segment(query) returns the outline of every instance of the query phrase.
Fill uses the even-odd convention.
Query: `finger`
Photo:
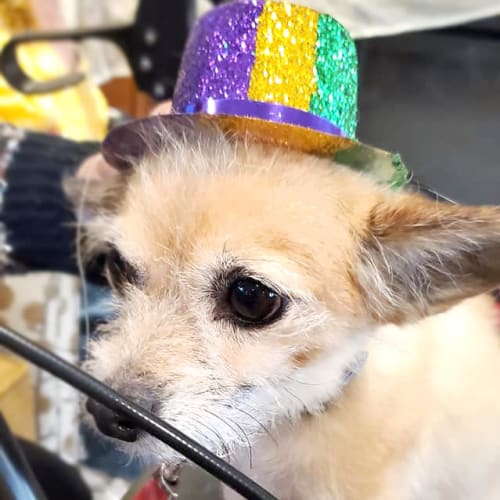
[[[172,101],[170,100],[162,103],[158,105],[152,110],[151,115],[166,114],[170,114],[172,110]]]
[[[107,163],[103,158],[101,154],[98,153],[86,159],[80,166],[76,174],[77,177],[84,178],[91,180],[97,180],[108,177],[118,174],[118,171]]]

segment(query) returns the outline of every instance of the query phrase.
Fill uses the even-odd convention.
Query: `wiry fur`
[[[494,326],[492,301],[485,296],[462,301],[493,288],[500,279],[500,213],[498,209],[453,207],[431,203],[414,194],[394,193],[363,176],[322,159],[229,138],[207,124],[193,125],[188,122],[174,130],[159,128],[148,155],[114,187],[114,202],[105,208],[94,202],[89,227],[93,240],[116,246],[141,275],[141,285],[129,285],[117,299],[117,318],[104,327],[99,340],[92,345],[88,368],[98,377],[132,397],[154,399],[157,414],[249,473],[283,500],[307,498],[344,500],[493,499],[499,490],[500,464],[500,398],[495,386],[500,376],[500,351]],[[290,301],[283,318],[268,326],[246,330],[217,315],[220,293],[232,272],[241,268],[285,295]],[[136,443],[119,443],[129,453],[152,456],[156,460],[176,460],[174,453],[145,435]],[[342,391],[343,372],[363,348],[369,351],[368,363],[350,385]]]

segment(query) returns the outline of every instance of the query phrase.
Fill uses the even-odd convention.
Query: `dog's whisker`
[[[289,376],[286,376],[285,378],[295,383],[296,383],[308,386],[323,386],[326,384],[324,383],[317,383],[301,381]]]
[[[282,386],[281,389],[283,390],[297,401],[304,409],[307,408],[307,404],[300,398],[294,393],[284,386]]]
[[[252,447],[247,435],[240,425],[235,422],[231,420],[232,423],[237,426],[241,433],[240,435],[225,419],[205,408],[202,411],[208,414],[220,421],[230,429],[236,434],[237,438],[241,435],[246,441],[248,446],[249,454],[249,460],[251,469],[253,466]]]
[[[237,406],[233,405],[229,405],[230,408],[239,412],[253,420],[266,434],[275,444],[278,447],[278,443],[276,439],[272,434],[268,428],[253,415]],[[241,403],[239,404],[244,404],[248,407],[254,411],[251,407],[245,403]]]
[[[227,446],[226,442],[220,434],[211,426],[197,419],[193,419],[196,425],[198,425],[206,429],[212,433],[216,436],[218,445],[217,444],[213,447],[216,449],[220,447],[224,453],[225,457],[230,464],[231,462],[231,458],[232,454]],[[198,416],[202,416],[198,414]]]
[[[90,321],[88,309],[89,304],[88,299],[88,292],[86,280],[86,275],[82,247],[84,219],[84,215],[86,200],[90,183],[90,179],[85,179],[80,195],[80,198],[78,204],[76,218],[76,253],[77,267],[80,280],[82,297],[82,307],[84,311],[84,340],[85,352],[87,352],[90,338]]]
[[[246,432],[241,425],[237,423],[233,418],[227,417],[230,422],[231,422],[239,428],[243,435],[246,442],[247,442],[249,453],[249,465],[250,469],[253,469],[253,451],[251,441],[248,436]]]

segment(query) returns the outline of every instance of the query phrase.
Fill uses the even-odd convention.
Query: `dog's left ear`
[[[81,229],[77,235],[80,239],[78,247],[80,251],[80,257],[90,266],[97,264],[101,256],[107,253],[109,249],[107,244],[109,228],[108,218],[117,213],[123,201],[128,181],[128,175],[125,171],[114,175],[100,179],[92,179],[88,180],[75,177],[69,177],[64,180],[63,186],[67,199],[72,206],[77,222]]]
[[[378,322],[402,323],[443,311],[464,299],[494,289],[500,282],[500,207],[470,207],[435,203],[414,194],[406,194],[385,199],[371,210],[365,232],[361,239],[359,262],[355,274],[367,308]]]
[[[88,180],[76,177],[67,177],[63,182],[63,188],[67,198],[76,213],[83,218],[80,223],[85,224],[89,222],[94,218],[99,215],[111,214],[115,213],[123,200],[128,180],[128,174],[120,172],[118,174],[100,179],[92,179]]]

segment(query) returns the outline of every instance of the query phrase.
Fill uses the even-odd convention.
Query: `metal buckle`
[[[177,485],[179,478],[180,465],[170,466],[169,467],[166,463],[162,463],[159,468],[156,474],[158,483],[161,488],[172,498],[177,498],[179,497],[178,493],[174,490],[175,485]]]

